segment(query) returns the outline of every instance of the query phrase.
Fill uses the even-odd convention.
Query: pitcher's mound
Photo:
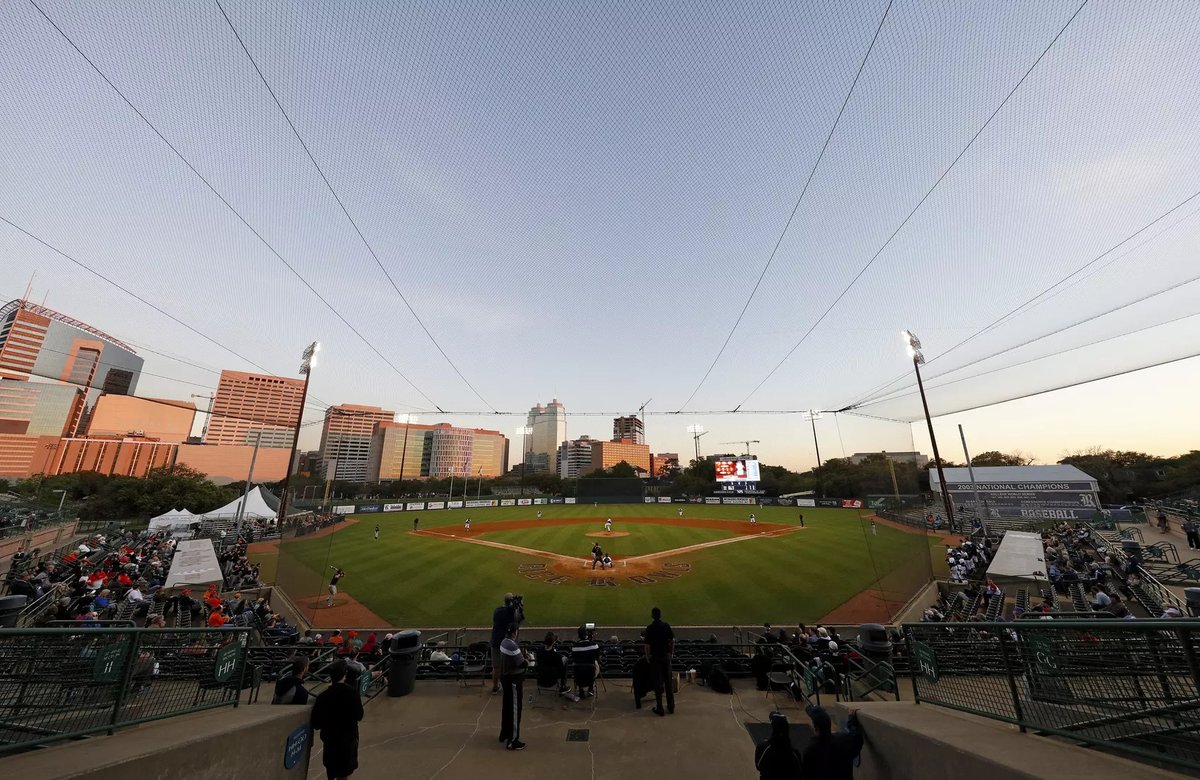
[[[611,531],[600,531],[596,532],[589,532],[585,534],[588,537],[612,538],[628,536],[629,532]]]

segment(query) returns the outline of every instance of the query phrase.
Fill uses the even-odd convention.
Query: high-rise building
[[[294,428],[300,414],[304,380],[300,379],[225,370],[221,374],[213,402],[212,413],[204,439],[204,444],[227,445],[255,445],[257,435],[259,447],[267,448],[291,448]]]
[[[151,399],[120,395],[103,394],[97,400],[89,417],[87,431],[87,438],[134,436],[139,436],[165,443],[184,443],[191,434],[196,411],[195,405],[189,402],[163,399]]]
[[[565,407],[555,398],[547,405],[538,404],[530,410],[527,419],[527,426],[531,429],[531,433],[525,437],[523,458],[527,472],[533,473],[551,473],[555,471],[558,447],[566,438],[566,420]]]
[[[680,463],[678,453],[659,453],[651,455],[651,475],[655,477],[659,477],[667,475],[673,469],[679,467]]]
[[[371,438],[378,423],[395,421],[395,412],[378,407],[342,404],[327,408],[323,425],[320,448],[322,465],[321,474],[324,479],[335,478],[348,481],[365,481],[367,477]]]
[[[650,454],[648,445],[626,442],[613,442],[593,441],[591,447],[592,458],[589,471],[607,469],[623,461],[649,475],[650,471]]]
[[[0,434],[28,436],[71,436],[77,431],[84,411],[85,397],[83,389],[72,385],[0,379]]]
[[[131,347],[93,327],[50,309],[22,300],[13,300],[0,308],[0,378],[68,383],[91,391],[125,395],[134,393],[143,363]]]
[[[612,441],[628,441],[635,444],[645,444],[644,425],[639,417],[632,415],[613,418],[613,430]]]
[[[591,471],[593,439],[585,435],[578,439],[565,441],[560,445],[557,455],[557,474],[563,478],[574,478]]]
[[[504,474],[507,469],[507,439],[497,431],[482,429],[460,428],[444,423],[435,425],[389,422],[379,422],[371,438],[366,479],[371,482],[407,479],[459,477],[495,477]]]

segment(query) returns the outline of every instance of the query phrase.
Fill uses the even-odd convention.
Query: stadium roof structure
[[[968,483],[972,481],[971,470],[974,474],[974,481],[978,483],[1033,483],[1056,482],[1089,482],[1095,485],[1096,479],[1072,465],[1035,465],[1031,466],[975,467],[970,470],[965,467],[943,468],[948,483]],[[939,490],[940,483],[936,468],[931,466],[929,470],[932,490]]]
[[[14,299],[0,308],[0,321],[4,320],[15,311],[23,310],[46,317],[85,332],[132,353],[137,354],[132,347],[118,339],[92,326],[44,306],[21,299]]]

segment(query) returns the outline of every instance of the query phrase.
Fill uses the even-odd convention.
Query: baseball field
[[[464,627],[489,625],[491,610],[507,590],[525,594],[527,621],[532,625],[572,625],[589,620],[607,626],[645,623],[651,606],[658,606],[678,625],[794,625],[800,622],[855,622],[887,619],[929,578],[931,546],[944,540],[877,520],[860,510],[687,504],[528,506],[359,515],[314,535],[252,547],[251,557],[263,560],[265,572],[277,554],[275,581],[317,626],[381,626]],[[346,570],[332,607],[326,606],[332,566]],[[613,560],[609,569],[594,561],[594,544]]]

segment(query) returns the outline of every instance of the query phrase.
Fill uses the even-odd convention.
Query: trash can
[[[421,632],[416,630],[406,630],[396,633],[393,637],[389,652],[388,685],[388,695],[393,698],[410,694],[415,688],[417,666],[419,658]]]
[[[28,597],[24,595],[11,595],[0,597],[0,628],[13,628],[17,627],[17,622],[21,612],[27,604]]]
[[[1184,590],[1186,602],[1190,617],[1195,617],[1200,616],[1200,588],[1196,587],[1186,587]]]
[[[863,656],[875,662],[890,661],[892,653],[892,644],[885,627],[879,624],[861,624],[858,630],[857,643],[858,649]]]

